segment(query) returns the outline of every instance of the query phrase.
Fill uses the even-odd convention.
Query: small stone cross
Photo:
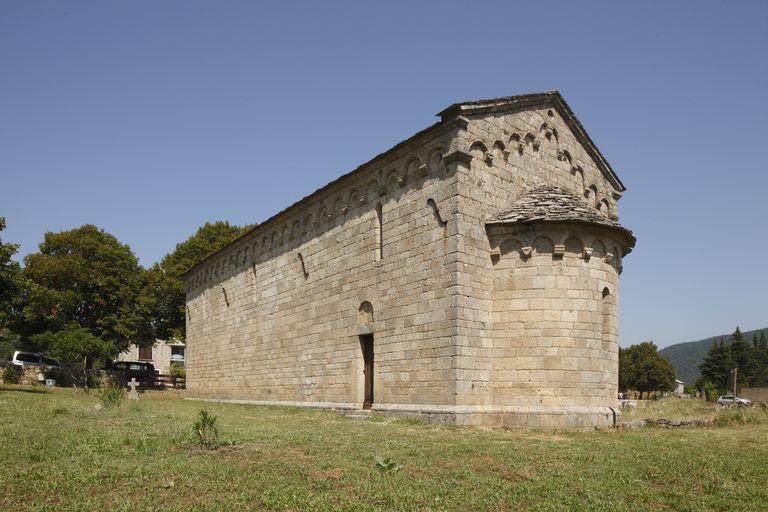
[[[137,389],[136,388],[140,385],[136,382],[135,378],[131,378],[131,380],[128,386],[131,389],[128,393],[128,399],[134,400],[138,400],[138,398],[139,398]]]

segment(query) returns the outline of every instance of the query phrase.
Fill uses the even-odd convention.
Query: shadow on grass
[[[15,392],[35,393],[40,394],[45,394],[50,392],[46,389],[29,386],[5,385],[0,385],[0,392],[6,391]]]

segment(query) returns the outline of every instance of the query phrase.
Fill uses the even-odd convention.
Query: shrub
[[[734,409],[726,409],[718,412],[714,419],[715,425],[721,427],[733,425],[743,425],[748,422],[748,418],[740,410]]]
[[[18,384],[21,379],[21,375],[12,365],[8,364],[4,368],[2,372],[2,379],[4,383],[14,384]]]
[[[101,384],[101,379],[99,373],[88,373],[86,377],[86,381],[87,387],[91,389],[95,389],[100,388]]]
[[[208,413],[206,410],[200,410],[198,417],[193,426],[193,431],[199,445],[209,449],[213,449],[217,448],[219,444],[218,439],[218,429],[216,425],[217,417]]]
[[[122,388],[113,386],[106,386],[108,387],[101,388],[99,392],[99,396],[104,407],[104,408],[119,407],[121,404],[124,397],[124,391]]]
[[[706,400],[711,402],[715,402],[718,397],[718,391],[715,385],[710,382],[706,382],[703,388],[703,392]]]
[[[171,362],[170,369],[169,373],[171,377],[185,377],[185,368],[183,363],[179,362]]]
[[[721,427],[738,425],[757,424],[765,423],[768,419],[766,408],[757,406],[728,408],[718,411],[714,419],[715,425]]]

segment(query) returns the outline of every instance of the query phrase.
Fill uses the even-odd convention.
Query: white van
[[[15,351],[11,363],[17,366],[37,366],[61,368],[62,364],[58,361],[38,353],[19,351]]]

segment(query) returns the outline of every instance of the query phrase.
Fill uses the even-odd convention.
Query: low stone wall
[[[11,365],[19,376],[18,384],[23,385],[36,385],[45,386],[45,368],[40,366],[25,366],[21,367]],[[74,386],[71,377],[63,371],[59,370],[50,373],[54,373],[58,376],[54,377],[55,386],[60,387],[67,387]],[[103,370],[95,370],[91,373],[96,376],[99,382],[99,386],[102,387],[109,385],[111,383],[109,375]],[[7,365],[0,366],[0,371],[4,370]]]
[[[768,387],[764,387],[760,388],[743,388],[739,394],[739,397],[748,399],[755,403],[768,403]]]
[[[640,418],[640,419],[629,420],[616,423],[618,428],[640,428],[648,426],[656,426],[664,428],[673,428],[687,426],[696,426],[700,427],[705,426],[715,426],[715,421],[711,418],[704,418],[682,419],[673,420],[662,418],[655,419],[649,418],[644,419]]]
[[[44,384],[45,380],[43,373],[43,369],[39,367],[32,366],[22,367],[21,373],[21,377],[20,384],[31,385]]]

